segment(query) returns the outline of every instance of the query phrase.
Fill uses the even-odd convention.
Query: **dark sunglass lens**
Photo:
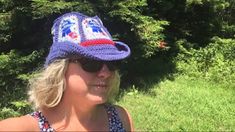
[[[85,71],[90,72],[96,72],[100,70],[102,68],[103,64],[102,62],[90,60],[86,60],[88,61],[84,61],[80,64],[82,64],[82,67]]]
[[[75,63],[79,62],[81,65],[82,69],[88,72],[97,72],[101,70],[104,64],[107,66],[110,71],[114,71],[118,69],[120,64],[121,63],[116,62],[118,61],[105,62],[92,60],[86,59],[80,59],[78,60],[71,60],[71,62],[75,62]]]
[[[114,71],[118,69],[118,63],[116,62],[107,62],[106,64],[110,71]]]

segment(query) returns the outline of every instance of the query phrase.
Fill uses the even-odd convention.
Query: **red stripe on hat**
[[[88,46],[95,45],[106,44],[115,45],[114,41],[106,39],[99,39],[97,40],[90,40],[82,42],[81,43],[82,46]]]

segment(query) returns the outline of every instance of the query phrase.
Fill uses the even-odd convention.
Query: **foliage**
[[[3,107],[0,112],[0,120],[3,119],[5,119],[11,117],[19,116],[23,114],[27,114],[31,112],[32,112],[32,110],[29,104],[24,100],[20,101],[15,101],[10,103],[12,104],[11,107]]]
[[[19,100],[24,100],[26,97],[26,91],[28,77],[29,79],[32,74],[32,71],[37,69],[41,64],[35,63],[35,62],[40,60],[42,55],[43,55],[43,50],[39,51],[35,51],[25,56],[21,55],[24,53],[18,51],[12,50],[11,51],[11,52],[7,54],[1,54],[0,57],[0,81],[1,93],[0,101],[1,99],[0,106],[1,108],[5,107],[12,106],[11,102]],[[20,107],[22,106],[18,106],[16,107]]]
[[[216,36],[223,37],[227,38],[234,37],[235,30],[234,27],[234,17],[235,9],[234,11],[235,6],[235,2],[232,0],[187,0],[187,5],[188,9],[192,9],[196,6],[204,7],[208,7],[209,9],[210,15],[211,13],[210,18],[206,18],[208,19],[212,19],[210,21],[210,28],[213,29],[211,28],[215,29],[215,27],[219,28],[221,30],[214,30],[216,34],[213,34]]]
[[[85,12],[90,14],[94,13],[92,9],[92,5],[89,2],[85,1],[80,1],[82,0],[68,2],[60,0],[60,1],[41,0],[40,0],[32,0],[31,7],[32,5],[33,11],[32,9],[33,18],[35,19],[39,19],[45,17],[47,17],[55,13],[60,13],[73,10],[76,11]]]
[[[0,119],[3,119],[14,116],[18,116],[24,114],[28,114],[31,109],[30,105],[26,102],[27,97],[26,93],[27,89],[27,82],[29,78],[33,75],[33,71],[37,69],[37,67],[43,65],[39,63],[35,63],[35,62],[39,61],[44,53],[44,51],[43,50],[39,51],[34,51],[28,54],[29,55],[24,55],[24,53],[15,50],[11,50],[8,54],[1,54],[0,57],[0,86],[1,90],[0,95],[1,93],[0,101],[1,99],[0,106],[1,110],[0,113]]]
[[[21,114],[15,111],[11,108],[9,108],[3,107],[0,112],[0,120],[3,119],[7,119],[5,118],[20,116]]]
[[[168,25],[167,21],[160,20],[156,20],[152,17],[145,14],[144,15],[144,11],[148,9],[147,1],[145,0],[139,0],[134,2],[130,0],[126,0],[126,1],[115,2],[113,8],[116,9],[108,13],[114,18],[112,19],[117,19],[122,22],[126,23],[131,26],[129,27],[125,27],[125,30],[127,30],[127,32],[131,32],[134,34],[135,38],[130,40],[129,41],[132,47],[139,47],[136,52],[138,54],[134,54],[135,57],[143,57],[147,58],[152,56],[152,55],[156,54],[156,52],[160,48],[158,48],[160,41],[164,40],[165,36],[162,32],[164,29],[163,25],[164,26]]]
[[[8,42],[11,38],[12,32],[8,32],[8,31],[10,28],[10,20],[11,14],[9,13],[1,13],[0,16],[0,20],[4,20],[5,21],[0,21],[0,32],[1,30],[0,38],[0,42],[1,42],[0,46],[2,46],[2,43],[4,43]]]
[[[199,49],[200,50],[190,49],[188,50],[184,48],[182,48],[183,43],[179,43],[179,47],[180,45],[183,53],[180,53],[176,59],[177,69],[179,70],[179,74],[186,74],[186,75],[198,78],[203,78],[226,84],[230,87],[235,87],[235,81],[234,83],[235,73],[235,59],[234,61],[235,54],[233,54],[235,50],[235,39],[223,39],[216,37],[214,37],[211,42],[207,47]]]
[[[173,42],[168,44],[174,48],[174,43],[180,39],[184,39],[191,43],[194,43],[194,48],[203,47],[207,45],[213,36],[218,36],[222,38],[230,38],[234,37],[235,31],[234,25],[235,25],[234,15],[235,13],[235,0],[181,0],[183,1],[175,0],[148,0],[149,9],[149,13],[153,14],[154,17],[159,19],[164,19],[170,22],[170,25],[166,27],[164,32],[168,41]]]

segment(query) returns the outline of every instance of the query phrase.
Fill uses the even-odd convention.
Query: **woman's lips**
[[[107,85],[97,84],[93,85],[92,86],[99,88],[107,88]]]
[[[100,91],[104,92],[107,91],[107,90],[109,86],[106,82],[102,81],[97,81],[99,82],[96,82],[92,84],[91,83],[91,88],[92,86],[95,91]]]

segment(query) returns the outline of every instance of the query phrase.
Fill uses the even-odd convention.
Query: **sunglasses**
[[[107,66],[110,71],[114,71],[117,70],[120,64],[118,61],[99,61],[88,59],[71,59],[70,62],[76,63],[80,63],[81,66],[84,71],[93,73],[96,72],[100,71],[105,63],[106,67]]]

